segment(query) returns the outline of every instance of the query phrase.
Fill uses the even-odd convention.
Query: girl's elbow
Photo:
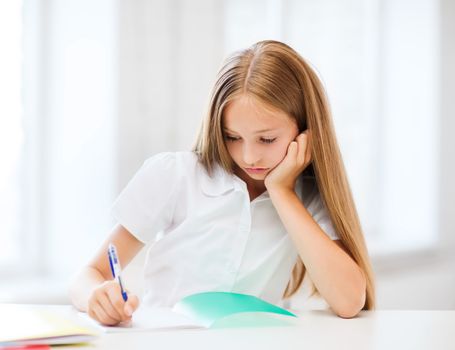
[[[362,293],[361,297],[356,299],[349,303],[348,303],[337,310],[336,311],[337,316],[348,319],[356,317],[363,308],[365,304],[366,298],[366,293]]]
[[[345,308],[347,309],[338,310],[340,311],[336,312],[337,316],[341,318],[348,319],[353,318],[357,316],[361,309],[357,308]]]
[[[339,317],[344,318],[352,318],[358,315],[365,305],[366,299],[366,280],[363,273],[362,271],[360,281],[358,285],[357,291],[351,294],[351,298],[347,299],[340,309],[336,312]]]

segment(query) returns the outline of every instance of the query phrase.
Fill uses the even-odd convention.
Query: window
[[[0,105],[0,123],[1,143],[0,213],[2,225],[0,252],[0,272],[18,277],[28,274],[41,277],[65,276],[81,266],[89,257],[112,226],[108,211],[114,197],[116,177],[114,160],[116,124],[115,90],[116,86],[115,62],[116,53],[115,39],[116,4],[107,0],[94,3],[87,0],[75,2],[67,1],[51,2],[33,1],[27,2],[13,1],[0,3],[0,33],[7,48],[2,47],[0,82],[2,101]]]
[[[437,185],[436,134],[438,125],[437,84],[438,64],[437,49],[437,2],[433,0],[407,1],[353,0],[348,2],[299,0],[280,0],[258,1],[227,0],[225,15],[225,53],[264,39],[275,39],[287,42],[313,64],[320,75],[328,93],[339,143],[369,248],[373,255],[430,247],[437,239]]]
[[[24,136],[22,125],[22,102],[21,97],[22,83],[22,5],[21,1],[5,1],[0,3],[0,42],[2,46],[2,53],[0,57],[0,93],[1,99],[0,110],[0,220],[2,229],[0,231],[0,269],[13,264],[18,260],[21,247],[19,238],[22,234],[21,217],[23,206],[21,199],[22,191],[20,172],[23,152]]]

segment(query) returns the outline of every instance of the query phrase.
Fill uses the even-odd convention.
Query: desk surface
[[[80,350],[99,349],[124,349],[128,350],[143,349],[215,349],[219,350],[256,349],[300,349],[347,349],[351,350],[360,349],[413,349],[455,349],[455,310],[445,311],[421,311],[379,310],[361,312],[358,317],[351,319],[343,319],[336,316],[329,311],[308,311],[299,313],[299,320],[297,326],[279,327],[248,328],[205,330],[185,330],[118,333],[107,333],[102,335],[95,341],[85,346],[64,346],[65,350],[76,349]],[[76,311],[68,306],[34,306],[63,310],[69,314],[76,315]]]

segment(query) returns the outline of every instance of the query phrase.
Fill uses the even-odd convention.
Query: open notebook
[[[7,347],[46,344],[50,345],[65,344],[71,344],[88,342],[94,340],[100,332],[95,328],[71,318],[60,312],[52,311],[52,308],[46,309],[25,305],[9,304],[0,304],[0,347]]]
[[[244,294],[224,292],[207,292],[190,295],[184,298],[172,308],[162,308],[142,306],[134,313],[131,322],[114,327],[102,326],[93,320],[91,321],[105,332],[143,331],[158,330],[193,329],[216,328],[249,327],[280,326],[294,325],[297,316],[286,310],[253,296]]]

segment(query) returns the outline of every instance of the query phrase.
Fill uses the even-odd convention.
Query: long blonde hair
[[[218,74],[211,96],[208,111],[202,123],[200,131],[193,149],[210,175],[215,164],[220,164],[228,173],[233,173],[234,165],[225,145],[222,127],[223,111],[229,102],[241,95],[246,94],[271,107],[283,111],[295,120],[300,132],[308,129],[311,135],[312,149],[312,162],[304,171],[304,175],[314,177],[321,196],[338,236],[350,255],[362,270],[366,278],[366,301],[363,309],[372,310],[375,305],[374,277],[360,223],[337,142],[332,122],[329,106],[323,86],[316,74],[310,66],[299,54],[286,44],[269,40],[259,42],[245,50],[237,52],[226,59]],[[282,297],[287,298],[296,293],[302,283],[306,270],[300,257],[293,269],[292,276]],[[313,284],[313,294],[317,292]]]

